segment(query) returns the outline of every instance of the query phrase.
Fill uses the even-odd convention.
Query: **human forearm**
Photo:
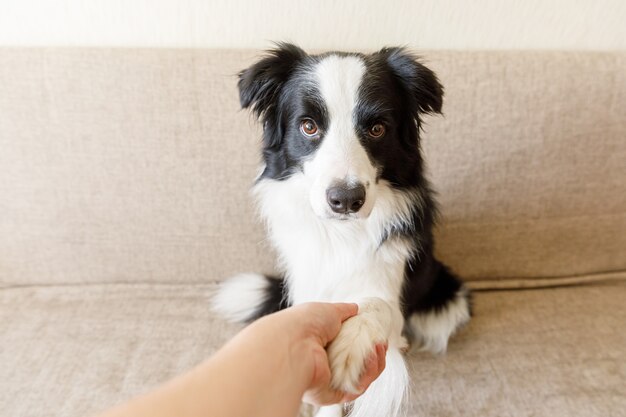
[[[108,412],[100,417],[208,417],[294,417],[299,409],[302,396],[311,378],[310,361],[292,359],[308,357],[297,337],[284,337],[292,331],[278,333],[288,322],[282,323],[280,319],[271,321],[261,320],[245,329],[219,351],[214,356],[183,376],[177,378],[156,390]]]
[[[104,414],[99,417],[295,417],[303,398],[308,402],[318,405],[334,404],[354,400],[358,395],[338,391],[329,386],[331,375],[325,348],[337,335],[343,322],[357,313],[357,304],[341,304],[309,303],[284,310],[261,319],[246,328],[211,358],[188,373],[175,379],[151,393],[131,401]],[[379,346],[375,355],[369,358],[360,385],[363,391],[384,370],[384,348]]]
[[[307,359],[308,353],[297,338],[286,337],[294,332],[284,329],[289,323],[280,324],[280,319],[275,318],[269,320],[262,319],[245,329],[207,363],[206,373],[213,376],[210,382],[211,395],[215,397],[215,403],[221,409],[215,409],[215,416],[251,417],[294,417],[299,409],[302,397],[310,382],[312,369]]]

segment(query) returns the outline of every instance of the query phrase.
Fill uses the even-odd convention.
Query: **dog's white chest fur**
[[[255,188],[262,215],[267,222],[270,238],[278,251],[281,267],[285,270],[289,283],[290,301],[295,304],[312,301],[341,302],[357,302],[370,297],[382,298],[391,303],[397,304],[401,293],[406,260],[413,245],[401,238],[386,239],[381,245],[381,238],[390,222],[405,215],[407,199],[389,188],[379,196],[378,205],[367,219],[348,221],[321,219],[316,216],[303,196],[307,192],[306,179],[302,176],[297,175],[285,181],[261,181]]]

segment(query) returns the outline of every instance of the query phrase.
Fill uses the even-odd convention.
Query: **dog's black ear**
[[[244,108],[250,108],[257,116],[261,116],[273,106],[281,88],[297,65],[307,55],[304,51],[295,45],[287,43],[277,43],[275,49],[269,50],[267,55],[257,63],[239,73],[239,79],[238,84],[241,106]]]
[[[409,104],[418,117],[420,115],[416,113],[441,113],[443,101],[443,88],[434,72],[419,62],[418,57],[412,54],[405,49],[398,47],[392,48],[384,48],[379,53],[383,56],[397,78],[409,93]]]
[[[275,49],[269,50],[267,55],[257,63],[239,73],[238,85],[241,107],[250,108],[255,115],[260,118],[263,124],[263,137],[266,150],[278,147],[282,141],[283,133],[283,126],[281,114],[278,104],[281,89],[300,61],[307,56],[305,52],[297,46],[286,43],[277,43]]]

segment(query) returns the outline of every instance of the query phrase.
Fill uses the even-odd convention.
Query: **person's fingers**
[[[381,346],[381,353],[378,358],[378,376],[382,373],[385,368],[386,364],[386,354],[388,346],[387,344]]]
[[[359,394],[347,394],[343,397],[342,402],[347,402],[352,401],[362,395],[372,382],[381,374],[385,367],[385,361],[387,346],[383,344],[379,344],[375,346],[375,351],[370,355],[366,361],[364,371],[359,384]]]

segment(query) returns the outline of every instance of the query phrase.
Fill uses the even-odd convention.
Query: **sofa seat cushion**
[[[0,408],[6,416],[77,417],[96,412],[148,389],[202,361],[237,332],[238,326],[227,324],[209,312],[208,301],[215,284],[184,285],[108,284],[104,285],[40,286],[5,287],[0,292]],[[477,292],[475,296],[475,319],[454,338],[446,355],[437,358],[422,352],[410,358],[413,384],[409,416],[466,417],[536,416],[577,415],[605,417],[626,409],[626,398],[623,394],[626,368],[626,282],[614,282],[604,285],[518,291]]]

